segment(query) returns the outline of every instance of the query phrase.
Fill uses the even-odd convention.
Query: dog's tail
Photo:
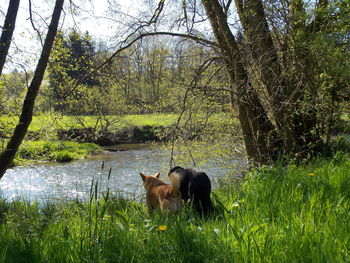
[[[171,187],[172,191],[171,189],[172,194],[176,195],[180,194],[181,178],[181,177],[178,173],[174,172],[173,172],[169,174],[170,183]]]

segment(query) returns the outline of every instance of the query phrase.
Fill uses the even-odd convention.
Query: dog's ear
[[[157,172],[154,176],[157,178],[159,178],[160,174],[160,170],[159,172]]]
[[[140,174],[140,175],[143,181],[145,180],[146,176],[145,174],[141,173]]]

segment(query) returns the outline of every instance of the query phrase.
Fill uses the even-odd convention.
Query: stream
[[[161,172],[161,179],[168,182],[167,175],[169,168],[169,159],[159,147],[150,146],[146,144],[140,144],[138,145],[126,145],[122,148],[111,151],[104,151],[102,154],[85,159],[75,161],[68,163],[46,162],[32,165],[15,167],[7,170],[4,176],[0,181],[0,197],[10,200],[16,199],[43,202],[50,200],[61,200],[74,199],[85,200],[90,197],[92,182],[98,186],[98,192],[106,192],[108,188],[111,193],[124,196],[122,197],[140,199],[144,192],[142,181],[138,173],[152,174],[160,170]],[[230,171],[218,168],[214,165],[205,167],[201,167],[209,176],[212,182],[213,190],[218,186],[217,179],[225,175]]]

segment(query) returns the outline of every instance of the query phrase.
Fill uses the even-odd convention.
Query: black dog
[[[207,214],[213,210],[212,202],[210,198],[211,188],[211,183],[209,178],[206,173],[200,170],[195,168],[191,168],[185,169],[181,167],[177,166],[170,170],[169,175],[172,173],[176,173],[180,175],[181,179],[181,184],[180,189],[182,198],[186,204],[189,198],[197,210],[201,215]]]

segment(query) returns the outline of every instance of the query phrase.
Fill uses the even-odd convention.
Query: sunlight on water
[[[92,180],[98,183],[98,192],[106,192],[109,188],[111,193],[117,194],[121,194],[126,197],[139,198],[143,195],[144,191],[139,172],[143,172],[147,174],[155,173],[160,170],[162,179],[167,181],[167,174],[169,167],[169,160],[161,150],[157,150],[146,147],[139,149],[131,149],[126,151],[108,152],[100,156],[96,156],[92,159],[81,160],[69,163],[55,163],[53,162],[27,166],[17,167],[8,170],[0,182],[0,195],[7,199],[21,199],[43,201],[50,199],[72,199],[76,198],[83,200],[89,198],[91,190]],[[111,168],[110,178],[108,181],[108,175]],[[223,171],[218,176],[224,176]],[[102,171],[102,163],[104,163],[104,168]]]

